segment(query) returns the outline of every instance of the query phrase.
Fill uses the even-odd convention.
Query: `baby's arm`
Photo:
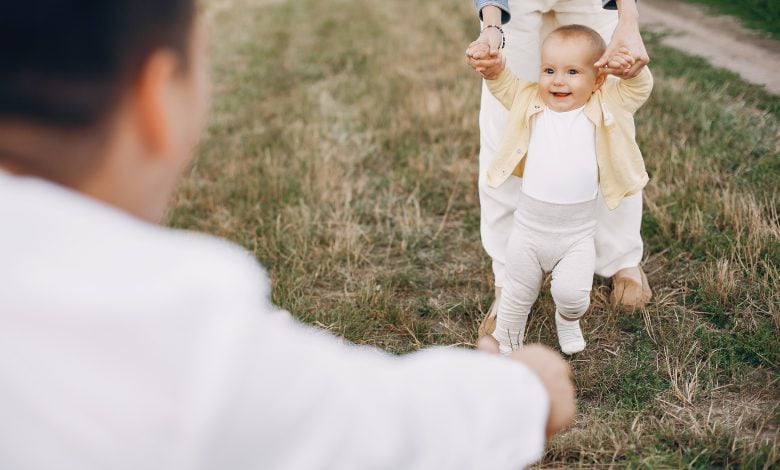
[[[646,65],[634,78],[617,80],[615,90],[620,100],[629,111],[636,112],[647,100],[651,93],[653,86],[653,78],[648,67]]]
[[[486,79],[486,84],[491,92],[505,108],[509,109],[517,93],[522,87],[524,83],[507,69],[504,58],[499,51],[494,60],[482,60],[474,59],[474,57],[487,57],[490,52],[488,46],[484,44],[472,43],[467,52],[469,56],[469,64]]]
[[[648,67],[645,66],[635,77],[627,79],[623,79],[620,74],[613,74],[622,79],[614,81],[614,91],[620,100],[631,112],[635,112],[649,97],[653,87],[653,79]],[[608,67],[614,69],[629,69],[634,65],[634,60],[629,51],[623,48],[615,53],[608,61]]]

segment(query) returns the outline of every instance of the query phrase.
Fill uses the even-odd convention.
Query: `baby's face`
[[[547,106],[553,110],[559,112],[572,110],[585,104],[591,96],[599,87],[603,81],[603,77],[599,77],[598,70],[593,64],[598,58],[594,57],[593,50],[587,42],[576,38],[565,38],[554,36],[549,38],[544,42],[541,53],[542,61],[539,82],[539,91],[542,99]]]

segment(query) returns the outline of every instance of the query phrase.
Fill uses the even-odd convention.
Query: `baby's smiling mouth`
[[[555,97],[559,98],[563,98],[568,96],[572,94],[571,93],[557,92],[551,92],[551,94]]]

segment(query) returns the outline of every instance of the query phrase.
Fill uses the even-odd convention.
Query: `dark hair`
[[[169,48],[179,54],[186,64],[189,40],[196,0],[7,0],[0,3],[0,119],[22,120],[65,128],[80,128],[96,124],[113,109],[126,86],[133,81],[151,52],[160,48]]]

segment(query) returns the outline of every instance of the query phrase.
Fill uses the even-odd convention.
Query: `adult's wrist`
[[[492,5],[485,5],[480,11],[480,17],[484,26],[493,25],[499,26],[503,24],[502,17],[503,12],[498,6]]]
[[[490,30],[497,31],[500,35],[500,39],[497,49],[503,49],[506,43],[506,39],[504,31],[502,27],[498,25],[487,24],[482,30],[480,34],[480,38],[483,34],[487,37],[490,34],[495,34],[488,31]],[[492,44],[491,47],[492,50]]]
[[[638,23],[639,14],[637,9],[636,0],[616,0],[618,12],[619,21],[624,22],[629,22]]]

